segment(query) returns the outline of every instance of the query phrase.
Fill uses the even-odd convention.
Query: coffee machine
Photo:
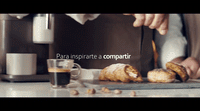
[[[54,34],[53,29],[54,31],[54,18],[53,14],[0,14],[0,70],[0,79],[12,82],[23,81],[49,81],[49,77],[47,67],[47,63],[46,61],[49,57],[49,44],[53,43]],[[33,53],[37,54],[37,74],[35,75],[25,75],[27,76],[19,75],[10,75],[6,74],[6,53]]]

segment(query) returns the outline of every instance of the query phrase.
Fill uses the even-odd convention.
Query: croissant
[[[113,64],[104,68],[100,73],[99,78],[99,80],[104,80],[117,81],[128,82],[132,81],[137,82],[141,82],[143,81],[142,77],[140,73],[137,69],[132,66],[128,64],[116,63],[118,64]]]

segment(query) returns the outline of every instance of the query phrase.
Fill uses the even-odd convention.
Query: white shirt
[[[178,57],[185,56],[186,49],[187,43],[187,42],[184,36],[182,35],[181,30],[183,25],[182,24],[180,16],[177,14],[170,14],[169,21],[169,29],[167,34],[165,35],[160,35],[157,30],[155,36],[155,42],[157,50],[159,55],[158,60],[158,67],[166,68],[165,64],[173,59]],[[87,20],[93,20],[97,18],[100,14],[65,14],[71,17],[81,24],[84,25]]]
[[[165,35],[161,35],[157,32],[156,31],[155,38],[155,42],[157,50],[159,55],[158,60],[158,66],[164,68],[166,68],[165,64],[173,59],[178,57],[185,56],[187,43],[185,36],[184,37],[181,31],[183,26],[183,25],[181,21],[180,15],[176,14],[170,14],[169,23],[169,29],[167,34]]]
[[[75,20],[79,23],[83,25],[84,25],[86,21],[91,20],[93,20],[97,18],[100,14],[65,14],[67,15],[74,19]]]

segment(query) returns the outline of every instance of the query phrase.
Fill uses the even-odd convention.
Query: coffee
[[[50,77],[50,82],[52,85],[57,87],[58,86],[64,86],[70,83],[71,73],[70,75],[70,70],[68,69],[54,68],[50,68],[48,69]]]
[[[50,74],[50,82],[52,87],[55,88],[67,88],[66,85],[70,84],[70,80],[72,77],[72,79],[76,78],[76,79],[80,76],[81,72],[81,66],[76,63],[75,64],[73,59],[48,59],[47,61],[49,76]],[[80,73],[74,74],[73,73],[71,77],[71,69],[73,69],[73,67],[77,67],[79,72]]]

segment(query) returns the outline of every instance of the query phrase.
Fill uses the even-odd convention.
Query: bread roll
[[[175,79],[176,73],[170,70],[160,69],[155,69],[153,70],[148,72],[147,77],[147,78],[149,82],[158,83],[170,83],[175,81]]]

